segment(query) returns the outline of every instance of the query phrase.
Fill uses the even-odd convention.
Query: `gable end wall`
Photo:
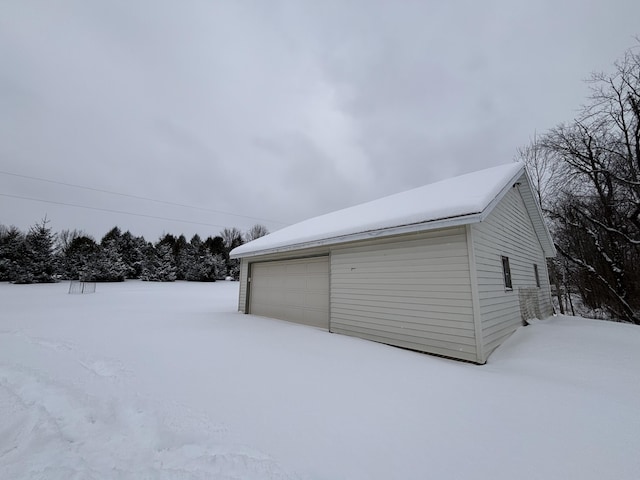
[[[529,289],[536,292],[542,319],[552,314],[552,309],[546,259],[521,195],[517,187],[512,187],[484,221],[471,226],[478,284],[478,292],[484,349],[486,357],[522,324],[519,296],[521,289]],[[501,260],[502,255],[509,258],[513,287],[510,291],[505,288]],[[534,264],[538,265],[540,288],[536,287]]]

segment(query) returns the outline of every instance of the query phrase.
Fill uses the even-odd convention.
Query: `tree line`
[[[527,165],[559,254],[548,266],[561,313],[574,308],[572,297],[577,299],[597,316],[640,324],[640,44],[615,62],[613,72],[593,74],[589,79],[590,95],[574,120],[564,123],[537,137],[518,153]]]
[[[46,218],[31,227],[26,233],[13,226],[0,225],[0,280],[21,284],[55,282],[59,280],[79,279],[84,281],[115,282],[127,279],[168,282],[177,280],[198,281],[214,281],[228,277],[239,278],[239,262],[229,258],[229,251],[243,243],[265,235],[269,231],[262,225],[256,225],[243,234],[238,228],[225,228],[218,236],[203,238],[196,234],[188,242],[184,235],[165,234],[155,243],[148,242],[141,236],[135,236],[128,231],[122,233],[117,226],[105,234],[99,242],[89,235],[79,230],[64,230],[56,234],[51,231]]]

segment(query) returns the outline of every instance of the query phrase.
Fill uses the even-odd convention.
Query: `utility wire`
[[[103,193],[142,200],[154,202],[162,204],[176,206],[214,213],[222,214],[239,217],[271,223],[286,225],[287,222],[265,219],[228,212],[172,202],[163,200],[112,191],[103,189],[68,183],[37,177],[13,173],[12,172],[0,171],[0,174],[54,184],[81,189]],[[159,218],[163,217],[155,217]]]
[[[40,199],[31,197],[0,193],[0,196],[27,200],[51,204],[81,208],[119,214],[156,219],[178,222],[197,225],[221,228],[227,228],[223,225],[196,222],[173,218],[151,215],[129,212],[118,210],[74,204],[49,200]]]

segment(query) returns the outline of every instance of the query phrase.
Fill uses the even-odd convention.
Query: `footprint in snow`
[[[128,374],[130,373],[121,366],[118,362],[101,360],[87,361],[79,360],[80,365],[94,374],[101,377],[110,378],[116,378],[122,376],[123,373]]]
[[[41,371],[19,366],[0,366],[0,408],[9,415],[0,417],[0,478],[118,478],[122,480],[149,478],[160,480],[193,479],[294,480],[298,477],[287,472],[268,456],[246,447],[196,440],[204,432],[194,431],[178,433],[162,422],[156,411],[147,405],[136,406],[124,399],[92,396]]]

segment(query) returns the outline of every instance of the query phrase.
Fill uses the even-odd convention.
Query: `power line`
[[[75,188],[98,192],[130,198],[154,202],[167,205],[178,206],[184,208],[188,208],[208,212],[222,214],[239,217],[271,223],[286,225],[286,222],[284,222],[237,214],[230,212],[205,208],[157,199],[129,194],[91,187],[63,182],[31,176],[13,173],[12,172],[0,171],[0,174],[54,184]]]
[[[200,222],[196,222],[173,218],[151,215],[129,212],[118,210],[82,205],[35,198],[10,194],[0,193],[0,196],[27,200],[45,203],[86,209],[127,215],[141,217],[164,220],[183,223],[220,228],[226,228],[227,226],[215,224],[211,224]]]

